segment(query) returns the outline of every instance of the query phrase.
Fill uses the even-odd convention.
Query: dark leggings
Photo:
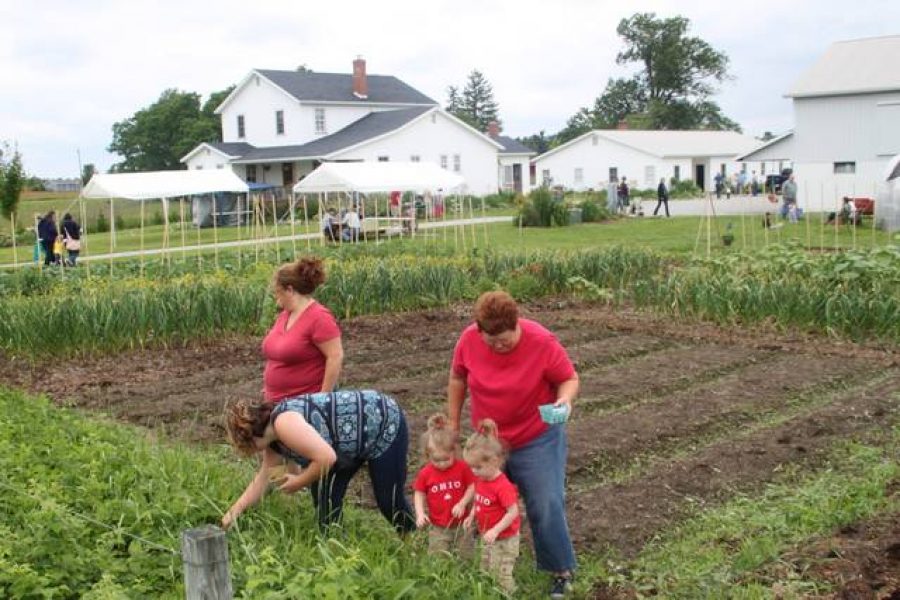
[[[309,486],[320,527],[324,530],[331,524],[341,522],[344,497],[351,479],[363,464],[367,463],[369,473],[378,507],[383,516],[401,533],[415,530],[415,522],[412,511],[404,492],[407,474],[407,454],[409,442],[408,430],[405,418],[401,413],[399,430],[396,438],[390,447],[378,458],[367,461],[363,459],[340,459],[321,483],[315,483]]]

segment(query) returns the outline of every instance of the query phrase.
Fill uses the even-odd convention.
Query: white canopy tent
[[[101,174],[94,175],[82,191],[81,196],[85,198],[122,198],[134,200],[168,198],[216,192],[231,192],[248,193],[249,186],[231,170],[217,169],[215,170],[188,170]]]
[[[875,204],[875,222],[888,231],[900,230],[900,153],[889,161],[884,173],[883,180],[880,185],[879,194]]]
[[[407,191],[432,191],[441,190],[445,193],[460,192],[465,185],[465,180],[460,176],[427,162],[357,162],[353,163],[325,163],[321,165],[294,186],[293,191],[297,193],[338,192],[388,192],[396,190]]]

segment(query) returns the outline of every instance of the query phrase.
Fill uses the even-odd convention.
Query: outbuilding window
[[[453,164],[454,162],[453,171],[456,172],[460,172],[461,170],[461,157],[458,153],[453,156]]]
[[[836,174],[856,174],[856,162],[847,161],[845,162],[834,162],[833,173]]]

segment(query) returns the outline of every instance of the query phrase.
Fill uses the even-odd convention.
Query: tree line
[[[683,17],[660,18],[653,13],[638,13],[620,21],[617,32],[623,44],[615,63],[624,66],[638,65],[638,71],[630,77],[609,78],[605,88],[590,106],[579,108],[560,131],[549,135],[544,131],[518,139],[540,154],[594,129],[610,129],[623,122],[631,129],[703,129],[740,131],[739,125],[724,115],[713,98],[717,85],[729,79],[727,56],[698,37],[690,35],[690,20]],[[123,158],[113,166],[112,171],[136,171],[185,168],[179,159],[200,143],[222,141],[221,122],[214,109],[234,90],[234,86],[211,94],[203,103],[200,94],[169,89],[154,103],[113,126],[113,140],[107,149]],[[476,69],[471,71],[463,87],[451,84],[447,90],[446,110],[483,133],[492,120],[502,127],[499,108],[490,83],[483,73]],[[311,72],[307,65],[301,65],[297,71]]]

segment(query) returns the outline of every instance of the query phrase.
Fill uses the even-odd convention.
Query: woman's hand
[[[286,473],[280,480],[281,482],[277,489],[283,493],[288,494],[292,494],[298,491],[304,487],[303,481],[301,477],[302,471],[299,473]]]
[[[240,513],[241,512],[235,512],[233,508],[227,511],[223,516],[221,520],[221,528],[227,531],[233,525]]]

